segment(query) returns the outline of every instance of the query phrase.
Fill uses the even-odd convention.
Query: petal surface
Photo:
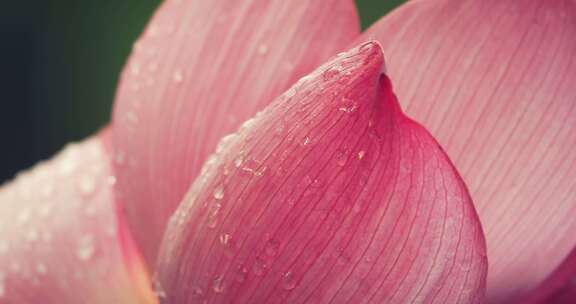
[[[387,77],[381,73],[384,61],[381,47],[374,41],[342,54],[300,81],[254,118],[246,122],[238,132],[225,137],[171,220],[163,244],[158,267],[160,282],[169,303],[240,303],[480,303],[484,293],[487,266],[483,236],[479,222],[466,188],[444,153],[427,131],[401,113]]]
[[[129,235],[116,215],[113,193],[114,178],[111,174],[107,153],[104,149],[100,136],[68,147],[52,160],[38,165],[29,171],[22,173],[14,180],[0,189],[0,304],[35,304],[88,303],[103,304],[116,303],[153,304],[158,303],[151,290],[143,263]]]
[[[576,91],[574,84],[576,73],[576,3],[570,0],[537,1],[533,0],[488,1],[472,0],[412,1],[381,20],[365,34],[364,39],[379,39],[387,55],[388,68],[401,103],[407,114],[425,126],[446,150],[469,188],[486,234],[489,260],[488,297],[490,302],[509,302],[541,283],[564,259],[576,243],[576,149]]]
[[[199,171],[203,162],[214,150],[219,139],[224,135],[234,130],[244,121],[263,108],[297,79],[320,64],[359,35],[359,27],[353,0],[308,1],[304,0],[257,0],[237,1],[221,0],[199,1],[171,1],[164,2],[153,18],[143,36],[137,43],[123,74],[116,101],[114,114],[116,153],[116,171],[118,175],[120,192],[130,226],[143,250],[147,261],[153,264],[166,223]]]
[[[571,253],[546,281],[542,284],[534,291],[526,296],[526,298],[522,303],[535,304],[568,304],[576,302],[576,248]]]

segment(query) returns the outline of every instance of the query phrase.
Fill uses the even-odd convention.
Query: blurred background
[[[144,27],[147,21],[161,1],[157,0],[89,0],[85,1],[59,0],[25,1],[5,1],[0,10],[0,99],[2,103],[0,110],[0,183],[12,178],[17,172],[53,155],[67,143],[85,138],[105,125],[109,120],[117,79],[134,42]],[[364,28],[405,0],[356,0]]]

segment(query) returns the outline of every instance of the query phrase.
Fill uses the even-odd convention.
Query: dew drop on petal
[[[269,256],[275,256],[278,254],[279,246],[280,246],[279,242],[273,239],[269,239],[271,240],[268,240],[265,246],[265,253]]]
[[[94,238],[90,235],[84,235],[78,240],[76,248],[76,255],[78,259],[82,261],[86,261],[93,257],[95,250]]]
[[[36,272],[42,275],[46,274],[47,273],[47,269],[46,266],[42,263],[38,263],[36,266]]]
[[[208,218],[207,224],[208,228],[214,228],[217,226],[218,222],[219,215],[221,206],[219,203],[216,203],[212,208],[210,211]]]
[[[243,162],[243,158],[242,156],[238,156],[234,161],[234,165],[236,168],[240,168],[241,167]]]
[[[225,289],[224,280],[223,276],[217,276],[213,281],[213,282],[212,286],[215,293],[223,293]]]
[[[260,258],[256,258],[255,262],[254,263],[252,271],[257,276],[262,276],[264,273],[267,267],[267,266],[264,260]]]
[[[166,298],[166,293],[161,283],[157,277],[154,277],[152,283],[153,291],[160,300],[162,300]]]
[[[219,200],[223,199],[224,195],[224,189],[223,185],[218,185],[214,190],[213,195],[215,199]]]
[[[268,46],[264,44],[262,44],[258,46],[258,54],[263,55],[265,55],[268,51]]]
[[[358,154],[358,159],[361,160],[363,159],[365,155],[365,151],[361,150],[363,151],[359,151]]]
[[[196,286],[197,287],[192,287],[192,293],[194,297],[202,297],[204,293],[202,289],[201,288]]]
[[[229,242],[231,238],[231,236],[229,234],[225,233],[223,234],[221,234],[219,239],[221,244],[223,245],[227,245]]]
[[[286,290],[293,290],[297,285],[297,281],[292,271],[289,271],[282,274],[282,287]]]
[[[95,190],[96,186],[94,179],[90,177],[86,176],[79,178],[78,185],[78,190],[81,195],[88,196],[93,194]]]
[[[246,279],[248,275],[248,269],[245,267],[241,265],[240,267],[239,265],[236,275],[236,281],[240,283],[244,282]]]

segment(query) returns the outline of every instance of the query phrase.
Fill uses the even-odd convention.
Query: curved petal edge
[[[160,241],[168,219],[201,169],[202,164],[215,149],[218,141],[222,136],[238,128],[241,123],[263,108],[296,80],[319,65],[359,35],[359,27],[354,2],[350,0],[309,1],[305,0],[276,1],[260,0],[235,1],[225,0],[193,1],[173,1],[164,2],[153,18],[141,39],[136,43],[128,64],[124,70],[117,95],[114,112],[115,170],[118,174],[119,194],[130,226],[149,264],[154,264]]]
[[[21,174],[13,181],[0,188],[0,303],[15,304],[36,304],[87,303],[104,304],[113,303],[156,304],[157,300],[151,289],[149,278],[139,253],[124,228],[124,224],[117,216],[113,190],[115,178],[110,171],[108,154],[104,143],[108,134],[104,133],[78,144],[71,144],[52,160],[39,164],[32,169]]]
[[[490,266],[487,296],[489,303],[515,303],[542,283],[557,268],[576,245],[576,125],[576,90],[574,84],[576,77],[576,2],[572,0],[541,1],[537,0],[437,0],[433,1],[410,1],[378,22],[365,33],[363,39],[378,39],[386,52],[388,69],[400,101],[407,114],[426,127],[445,149],[469,188],[486,235]]]
[[[411,302],[442,303],[480,303],[484,296],[487,265],[483,233],[465,185],[439,145],[422,127],[402,114],[387,76],[382,74],[384,59],[380,44],[369,42],[339,55],[299,82],[253,119],[247,121],[239,131],[223,138],[215,155],[209,160],[170,222],[163,244],[157,269],[159,279],[168,303],[226,303],[233,299],[237,303],[320,303]]]

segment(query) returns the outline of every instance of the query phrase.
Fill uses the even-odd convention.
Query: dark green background
[[[44,0],[40,1],[13,1],[4,3],[0,8],[0,93],[2,104],[0,111],[0,183],[10,177],[16,172],[52,155],[68,142],[81,139],[93,133],[108,121],[118,75],[135,40],[160,1],[156,0],[97,0],[87,1]],[[404,0],[357,0],[364,28]]]

